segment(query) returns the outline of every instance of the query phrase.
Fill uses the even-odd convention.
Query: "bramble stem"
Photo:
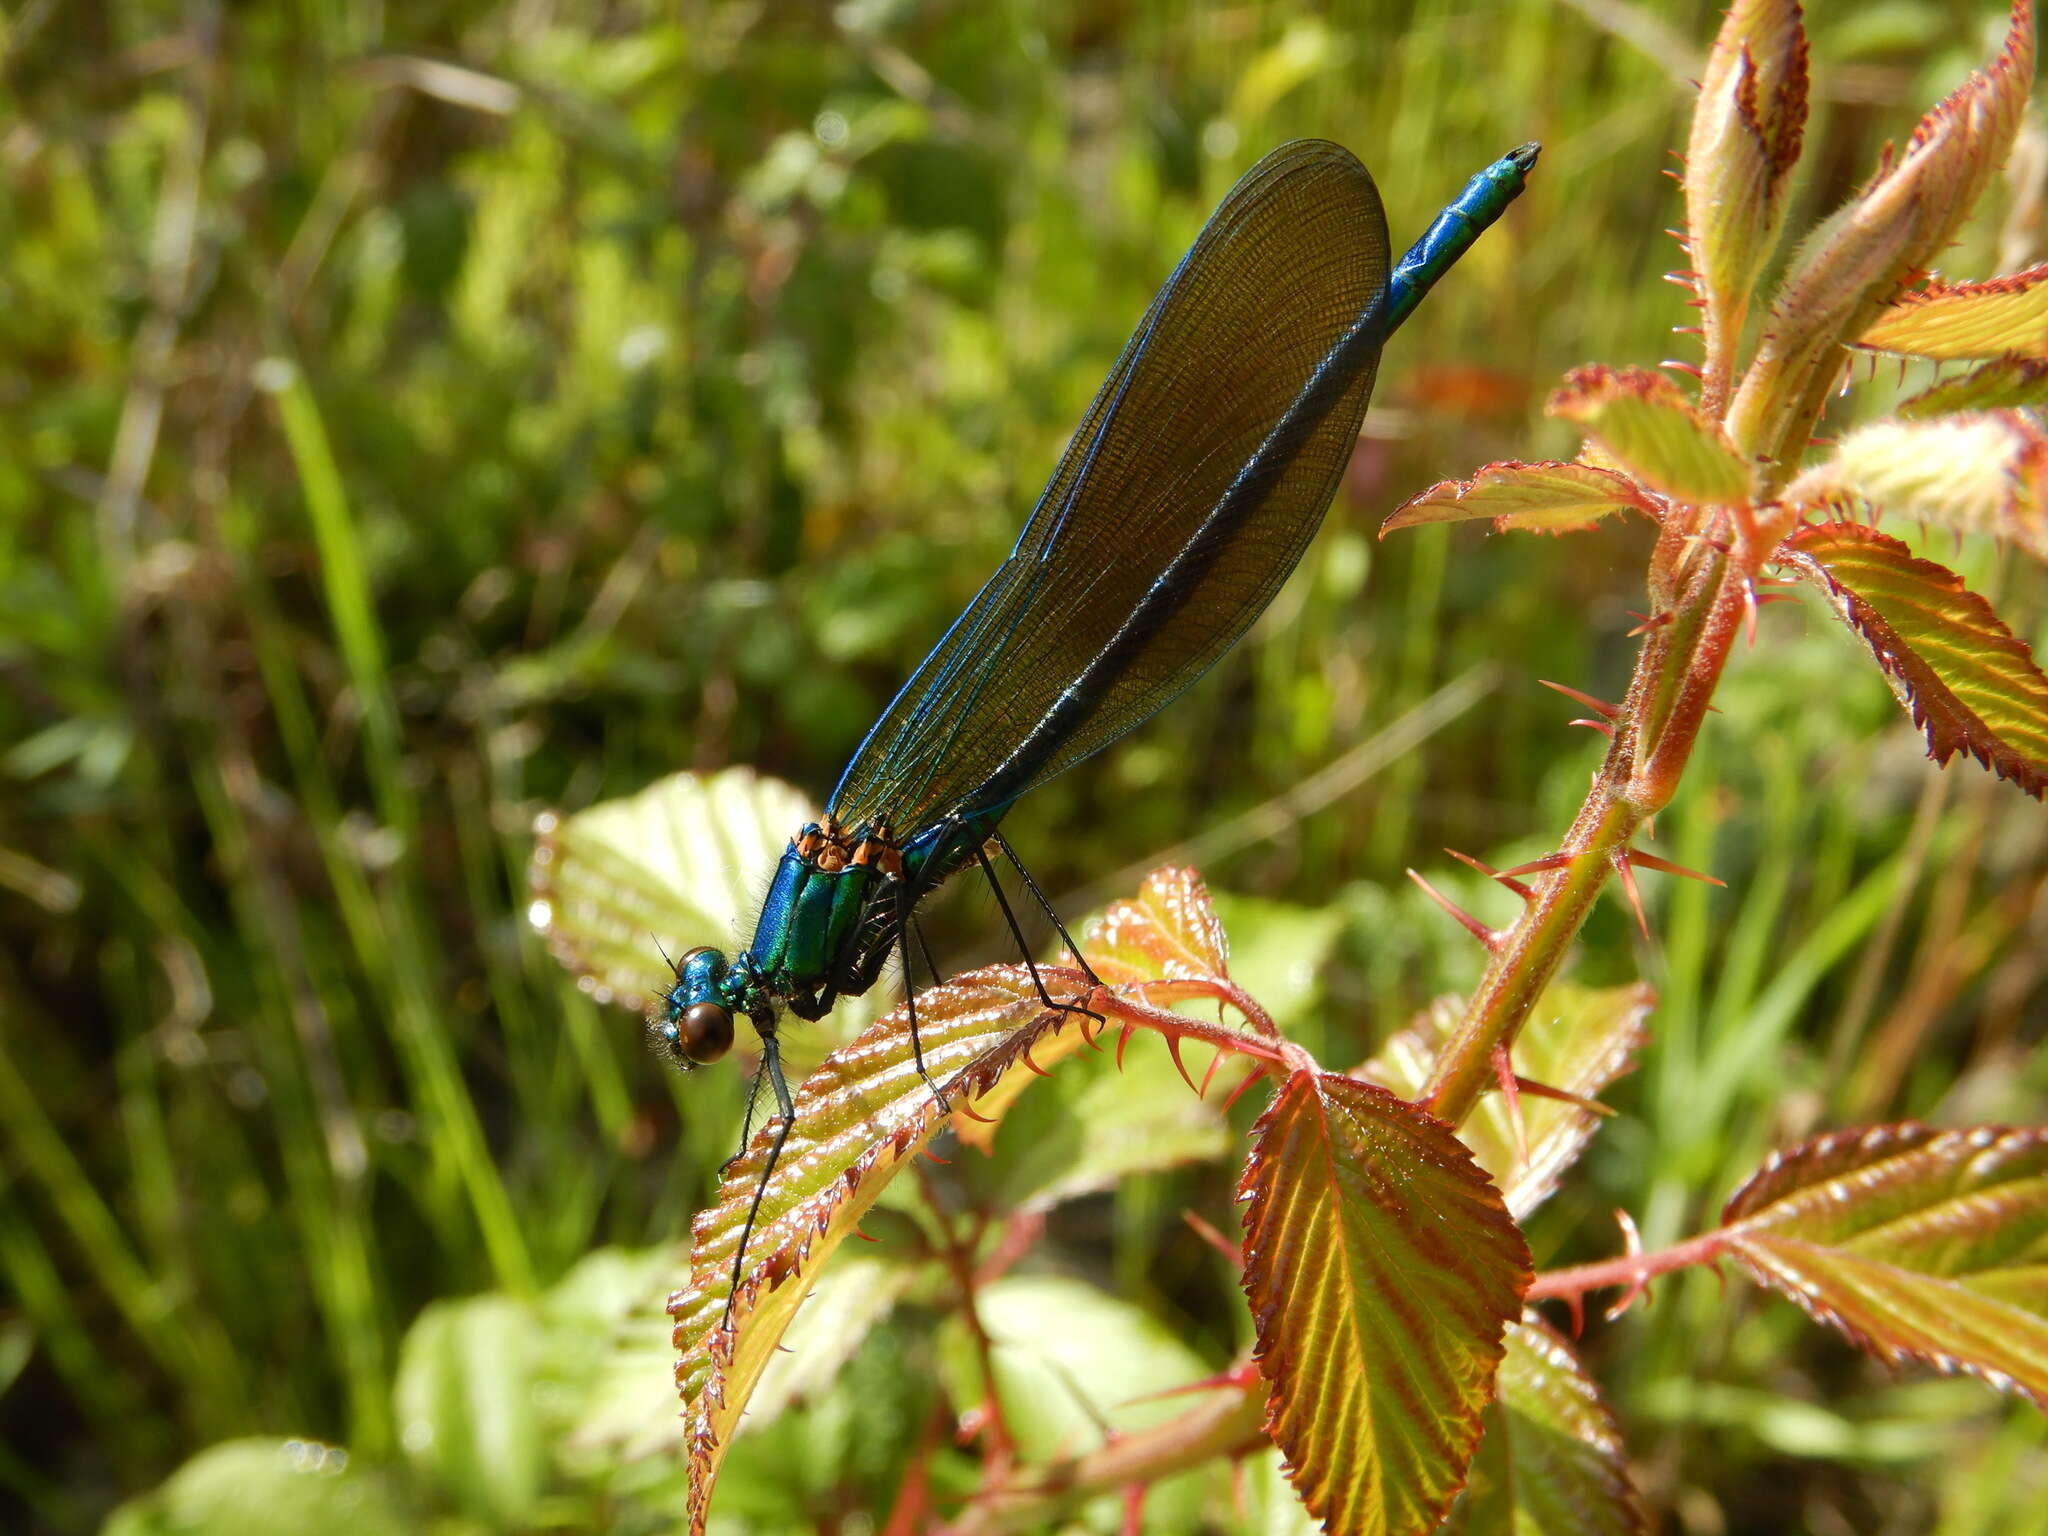
[[[1655,1252],[1627,1254],[1613,1259],[1537,1274],[1527,1294],[1526,1300],[1561,1299],[1576,1301],[1590,1291],[1626,1287],[1635,1288],[1660,1275],[1684,1268],[1713,1262],[1727,1249],[1726,1234],[1715,1230]]]
[[[1691,542],[1667,576],[1677,599],[1644,640],[1609,751],[1559,850],[1570,862],[1529,878],[1532,894],[1515,922],[1504,931],[1451,1039],[1440,1056],[1422,1102],[1432,1114],[1455,1125],[1463,1121],[1495,1078],[1493,1052],[1508,1047],[1561,965],[1596,897],[1645,822],[1665,806],[1675,791],[1743,616],[1751,581],[1769,545],[1747,540],[1732,551],[1716,539]],[[1701,525],[1734,532],[1733,516],[1702,516]]]

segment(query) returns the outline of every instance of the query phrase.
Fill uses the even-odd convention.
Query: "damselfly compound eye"
[[[734,1042],[734,1027],[730,1011],[719,1003],[705,1001],[694,1004],[685,1010],[678,1022],[676,1048],[688,1060],[701,1066],[716,1062],[728,1052]]]

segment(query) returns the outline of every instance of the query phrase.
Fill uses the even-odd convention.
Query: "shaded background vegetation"
[[[1379,176],[1398,249],[1477,167],[1527,137],[1547,145],[1533,186],[1392,345],[1353,472],[1305,566],[1246,643],[1156,725],[1025,803],[1011,836],[1070,912],[1185,840],[1236,912],[1315,964],[1305,1043],[1339,1063],[1477,969],[1466,941],[1399,878],[1448,843],[1504,864],[1548,851],[1596,760],[1538,676],[1608,692],[1625,678],[1643,528],[1509,542],[1435,529],[1378,546],[1372,530],[1402,496],[1487,459],[1571,451],[1539,405],[1564,366],[1687,358],[1667,164],[1715,6],[1371,0],[1313,18],[1284,5],[1082,4],[214,4],[76,0],[8,7],[0,43],[0,1523],[77,1530],[223,1436],[303,1433],[390,1455],[395,1341],[432,1298],[542,1286],[599,1243],[652,1244],[680,1234],[734,1134],[737,1079],[665,1073],[628,1019],[579,998],[523,927],[522,872],[532,814],[629,791],[676,767],[752,763],[822,795],[873,714],[1002,553],[1134,318],[1229,183],[1267,147],[1305,133],[1347,143]],[[1731,885],[1654,890],[1657,942],[1643,946],[1618,908],[1595,916],[1579,974],[1657,984],[1656,1042],[1583,1180],[1534,1224],[1541,1260],[1607,1249],[1606,1209],[1627,1205],[1652,1243],[1684,1234],[1768,1151],[1813,1127],[1881,1116],[2040,1120],[2048,862],[2040,808],[1965,770],[1942,778],[1842,640],[1784,606],[1768,666],[1736,667],[1660,848]],[[2048,1520],[2041,1422],[1966,1383],[1887,1380],[1784,1309],[1690,1277],[1588,1343],[1654,1499],[1685,1530],[2016,1530]],[[1976,3],[1819,1],[1807,213],[1829,208],[1982,50],[1991,14]],[[1178,1213],[1229,1210],[1217,1172],[1135,1178],[1061,1231],[1070,1258],[1227,1354],[1239,1310]],[[766,1531],[887,1505],[907,1452],[908,1408],[791,1468],[732,1463],[724,1495]],[[1963,277],[2035,260],[2043,153],[2036,143],[1953,258]],[[1253,815],[1450,686],[1418,747],[1344,770],[1330,804]],[[914,1401],[916,1322],[855,1361],[869,1406]],[[997,958],[991,910],[971,896],[935,909],[949,960]]]

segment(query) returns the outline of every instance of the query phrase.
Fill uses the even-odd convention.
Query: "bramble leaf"
[[[2039,799],[2048,791],[2048,682],[2025,643],[2014,635],[1986,602],[1941,565],[1914,557],[1902,542],[1858,524],[1829,523],[1804,528],[1781,547],[1777,558],[1818,585],[1840,618],[1867,644],[1898,698],[1924,732],[1932,759],[1944,765],[1961,750]]]
[[[1962,374],[1938,382],[1897,405],[1896,415],[1907,420],[1921,420],[1956,412],[2048,404],[2048,358],[2002,357]]]
[[[1704,309],[1707,398],[1719,401],[1732,374],[1751,292],[1782,226],[1792,173],[1800,157],[1808,94],[1807,44],[1798,0],[1738,0],[1729,8],[1709,55],[1699,90],[1686,157],[1687,243]]]
[[[1680,501],[1697,504],[1743,502],[1749,495],[1749,471],[1717,425],[1702,414],[1668,378],[1639,369],[1592,366],[1573,370],[1547,404],[1548,413],[1575,422],[1595,438],[1627,472],[1650,487]]]
[[[1228,976],[1228,943],[1203,881],[1194,869],[1167,867],[1148,874],[1134,900],[1113,902],[1086,930],[1082,945],[1099,976],[1110,984],[1189,978],[1223,978]]]
[[[708,777],[684,771],[664,777],[636,795],[606,801],[565,817],[547,810],[535,819],[536,845],[529,863],[529,924],[547,938],[551,951],[595,1000],[641,1011],[672,982],[656,942],[688,948],[700,944],[726,945],[738,930],[763,873],[772,869],[794,832],[815,814],[802,794],[784,782],[736,767]]]
[[[1951,1129],[1908,1123],[1840,1131],[1776,1156],[1731,1198],[1722,1216],[1729,1250],[1755,1277],[1890,1366],[1915,1358],[1948,1373],[1965,1373],[2048,1406],[2048,1127]]]
[[[949,1091],[944,1111],[915,1071],[906,1014],[897,1009],[832,1056],[798,1088],[791,1133],[762,1197],[728,1331],[722,1328],[734,1253],[771,1145],[772,1121],[724,1171],[717,1202],[694,1221],[690,1288],[671,1299],[678,1389],[683,1399],[690,1469],[690,1530],[702,1536],[717,1473],[741,1414],[803,1298],[805,1282],[850,1233],[887,1184],[957,1110],[1022,1065],[1023,1049],[1050,1033],[1077,1028],[1072,1015],[1045,1010],[1025,967],[997,965],[918,994],[919,1033],[927,1069]],[[1048,985],[1076,993],[1086,984],[1078,972],[1040,967]]]
[[[1883,311],[1857,341],[1864,348],[1939,360],[1980,360],[2015,355],[2036,359],[2048,357],[2048,263],[1985,281],[1956,284],[1936,282],[1903,295]]]
[[[1648,1516],[1628,1475],[1626,1449],[1615,1420],[1566,1341],[1530,1312],[1509,1330],[1498,1382],[1498,1399],[1488,1410],[1485,1437],[1474,1459],[1470,1479],[1439,1536],[1488,1536],[1501,1531],[1521,1536],[1637,1536],[1648,1529]]]
[[[1467,481],[1441,481],[1396,508],[1382,524],[1380,536],[1411,526],[1491,518],[1496,532],[1519,530],[1560,533],[1590,528],[1607,515],[1632,509],[1655,517],[1655,504],[1625,475],[1584,464],[1545,461],[1532,463],[1503,462],[1484,465]]]
[[[1547,988],[1516,1039],[1512,1055],[1515,1070],[1523,1077],[1587,1099],[1632,1068],[1656,994],[1645,984],[1593,989],[1561,981]],[[1529,1154],[1526,1163],[1504,1097],[1495,1092],[1484,1097],[1458,1134],[1500,1188],[1508,1211],[1519,1221],[1551,1195],[1561,1174],[1575,1162],[1599,1125],[1599,1115],[1570,1103],[1526,1093],[1520,1097],[1520,1111]],[[1350,1075],[1383,1085],[1404,1098],[1419,1099],[1440,1051],[1458,1023],[1462,1007],[1457,998],[1442,998],[1386,1042],[1371,1060]]]
[[[1258,1123],[1239,1194],[1246,1200],[1245,1284],[1257,1330],[1256,1359],[1272,1387],[1266,1429],[1290,1460],[1289,1474],[1304,1502],[1329,1530],[1397,1535],[1434,1531],[1464,1479],[1503,1350],[1503,1335],[1530,1283],[1529,1254],[1497,1191],[1448,1127],[1387,1091],[1335,1074],[1298,1071],[1285,1083]]]
[[[535,818],[535,847],[529,862],[528,923],[546,938],[551,952],[592,999],[647,1014],[673,981],[662,947],[671,955],[701,944],[729,946],[752,924],[765,873],[772,871],[794,832],[817,814],[800,792],[779,780],[734,767],[708,776],[685,771],[662,778],[635,795],[602,802],[566,817],[549,810]],[[842,999],[830,1018],[784,1041],[785,1062],[793,1072],[806,1070],[837,1044],[866,1028],[887,1006],[889,988],[879,986],[862,996]]]
[[[1787,490],[1787,500],[1810,505],[1864,502],[1882,511],[1914,518],[1960,533],[1987,533],[2014,541],[2040,558],[2048,558],[2048,435],[2026,413],[2014,411],[1968,413],[1919,422],[1880,421],[1842,437],[1831,456],[1800,476]]]

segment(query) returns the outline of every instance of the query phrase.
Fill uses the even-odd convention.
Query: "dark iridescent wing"
[[[1374,311],[1387,285],[1389,258],[1383,211],[1369,173],[1347,150],[1310,139],[1287,144],[1261,160],[1228,195],[1152,304],[1077,431],[1014,550],[889,706],[847,766],[831,809],[849,827],[884,816],[903,838],[955,811],[991,809],[1085,757],[1144,720],[1202,674],[1265,608],[1313,536],[1354,445],[1384,334]]]

